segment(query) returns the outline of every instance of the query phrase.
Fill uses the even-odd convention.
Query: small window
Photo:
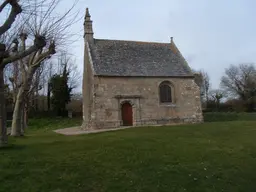
[[[171,103],[172,101],[172,93],[171,86],[167,83],[161,83],[159,87],[160,91],[159,93],[160,95],[160,102],[163,103]]]

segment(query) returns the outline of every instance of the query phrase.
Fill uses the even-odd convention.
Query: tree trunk
[[[37,68],[35,67],[31,69],[30,69],[26,75],[28,76],[23,80],[23,83],[19,89],[18,92],[14,109],[13,115],[12,126],[11,135],[14,136],[22,136],[24,132],[25,127],[24,123],[25,123],[24,119],[25,117],[24,113],[25,101],[29,99],[25,98],[31,85],[33,76]]]
[[[35,97],[34,98],[35,104],[35,108],[36,114],[39,110],[38,103],[38,94],[39,96],[38,91],[36,86]]]
[[[50,87],[50,83],[48,83],[47,90],[47,107],[48,113],[51,109],[51,105],[50,94],[51,94]]]
[[[247,108],[247,112],[253,112],[254,110],[254,106],[253,99],[249,99],[249,101],[247,101],[246,108]]]
[[[22,108],[24,101],[24,85],[22,85],[19,90],[17,96],[13,113],[12,126],[11,132],[11,136],[22,136],[22,120],[23,106]]]
[[[8,139],[7,135],[6,120],[5,100],[4,85],[4,69],[5,68],[1,67],[1,60],[0,62],[0,147],[7,145]]]
[[[28,124],[28,108],[27,104],[25,104],[24,111],[24,120],[23,125],[24,123],[23,128],[24,126],[24,132],[26,128],[27,128]]]
[[[208,101],[209,103],[208,91],[206,91],[206,103],[205,108],[208,109]]]
[[[24,114],[25,110],[24,112],[24,104],[25,106],[24,102],[25,104],[24,100],[23,100],[21,108],[21,135],[24,136],[25,129],[24,122],[25,124],[24,119],[25,115]]]

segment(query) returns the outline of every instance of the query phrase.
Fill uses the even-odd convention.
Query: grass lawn
[[[225,191],[230,192],[256,192],[256,121],[246,122],[237,121],[235,122],[207,123],[199,125],[188,125],[168,127],[154,127],[134,128],[118,131],[76,136],[64,136],[53,133],[51,129],[80,124],[80,120],[54,120],[30,121],[31,125],[26,137],[22,138],[10,138],[10,147],[0,150],[0,191],[11,192],[93,192],[180,192],[188,191],[217,192]]]

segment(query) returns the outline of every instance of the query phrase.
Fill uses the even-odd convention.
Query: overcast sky
[[[86,7],[89,8],[94,27],[95,38],[129,40],[160,42],[169,42],[172,35],[176,44],[188,62],[191,68],[198,69],[203,69],[209,73],[213,88],[219,87],[220,78],[223,74],[225,68],[232,64],[237,64],[243,62],[250,63],[256,63],[256,15],[255,11],[256,5],[256,0],[131,0],[127,1],[121,0],[80,0],[76,8],[80,11],[79,15],[82,19],[71,28],[72,33],[77,33],[76,40],[68,50],[73,53],[77,63],[82,72],[83,64],[83,19]],[[64,0],[66,6],[62,5],[61,10],[64,10],[72,5],[73,0]]]
[[[249,63],[256,62],[256,15],[255,10],[256,4],[256,0],[150,0],[131,0],[127,1],[115,0],[80,0],[79,3],[80,14],[83,15],[86,7],[89,7],[90,12],[93,23],[95,38],[148,41],[159,42],[169,42],[172,35],[176,44],[188,62],[191,68],[198,69],[204,69],[210,76],[213,88],[218,88],[220,80],[225,68],[232,64],[237,64],[243,62]],[[82,67],[83,49],[83,21],[81,20],[74,28],[80,35],[79,42],[75,42],[73,51],[77,57],[77,64]]]

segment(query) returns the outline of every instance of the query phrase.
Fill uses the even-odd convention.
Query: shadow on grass
[[[0,151],[19,151],[24,150],[27,146],[26,145],[16,144],[9,144],[5,146],[1,148],[0,147]]]

